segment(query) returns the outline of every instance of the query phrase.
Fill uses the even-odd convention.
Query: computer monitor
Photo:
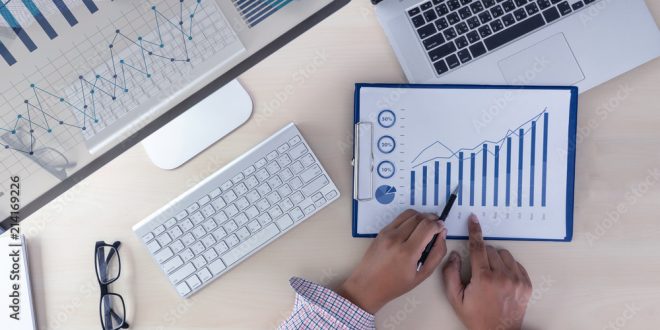
[[[20,177],[20,218],[26,217],[122,153],[208,96],[275,51],[349,2],[350,0],[159,0],[142,1],[121,0],[25,0],[0,3],[0,68],[0,167],[3,174],[0,178],[0,216],[3,228],[11,225],[11,177]]]

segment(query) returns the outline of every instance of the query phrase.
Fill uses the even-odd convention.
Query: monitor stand
[[[252,98],[236,79],[229,83],[200,102],[146,138],[142,143],[148,156],[157,167],[167,170],[176,169],[231,132],[246,122],[251,115],[253,108]]]

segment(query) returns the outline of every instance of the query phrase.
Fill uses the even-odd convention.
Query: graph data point
[[[30,87],[33,88],[35,87],[35,84],[30,84]]]
[[[115,95],[114,97],[113,95],[112,100],[115,101],[116,99]]]
[[[60,102],[64,102],[64,98],[60,98]]]
[[[115,73],[115,75],[113,75],[113,78],[117,78],[118,77]]]
[[[201,0],[197,0],[197,3],[201,3]]]
[[[100,121],[97,119],[95,119],[94,122],[97,123]]]
[[[147,78],[151,78],[151,74],[147,74]]]
[[[120,64],[124,64],[124,60],[122,60],[124,59],[120,60]]]
[[[124,91],[126,94],[129,90],[128,89],[124,89]]]
[[[190,18],[194,18],[194,14],[192,14],[191,13]]]
[[[20,115],[17,115],[18,120],[19,119],[22,118],[22,115],[18,114]]]
[[[30,133],[34,133],[34,130],[32,129],[31,128]]]
[[[96,91],[92,90],[91,89],[90,94],[94,94],[95,92]]]
[[[81,75],[78,77],[81,81],[83,78],[83,76]]]
[[[111,44],[110,43],[109,48],[113,48],[113,45]]]
[[[83,108],[86,109],[88,108],[88,105],[84,105]]]
[[[153,55],[153,52],[149,51],[151,52],[148,52],[148,55]]]
[[[160,44],[160,48],[164,48],[164,44]]]
[[[80,128],[84,131],[85,129],[86,131],[86,127],[85,127]]]
[[[191,62],[191,59],[188,59],[185,61],[190,62]]]
[[[48,129],[47,131],[48,133],[52,133],[52,129]]]
[[[63,121],[59,121],[59,124],[62,125],[65,123]]]
[[[120,30],[118,29],[114,32],[119,33],[120,33]]]
[[[172,63],[173,62],[176,60],[173,58],[170,59]]]
[[[151,8],[152,10],[156,10],[156,6],[152,6]]]
[[[14,135],[16,134],[16,131],[14,130],[13,129],[11,133]]]
[[[179,25],[183,25],[183,21],[179,21]]]
[[[96,75],[96,79],[99,79],[100,77],[100,75]]]
[[[28,104],[30,102],[28,100],[24,100],[24,103]]]
[[[9,149],[9,146],[7,145],[4,146],[5,149]]]
[[[30,150],[29,155],[33,155],[34,153],[35,152],[31,151]]]
[[[187,40],[191,40],[194,38],[191,36],[187,38],[189,39]]]

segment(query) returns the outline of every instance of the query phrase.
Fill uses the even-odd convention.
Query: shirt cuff
[[[375,329],[375,317],[335,292],[324,287],[298,277],[294,277],[289,280],[291,286],[297,294],[294,309],[295,310],[307,307],[313,309],[322,314],[326,314],[348,329]]]

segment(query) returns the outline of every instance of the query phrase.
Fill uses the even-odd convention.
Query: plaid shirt
[[[294,277],[290,279],[290,284],[296,293],[296,297],[294,307],[292,313],[289,318],[280,325],[280,329],[284,330],[297,329],[357,329],[362,330],[375,329],[375,321],[374,316],[368,313],[333,291],[300,278]]]

